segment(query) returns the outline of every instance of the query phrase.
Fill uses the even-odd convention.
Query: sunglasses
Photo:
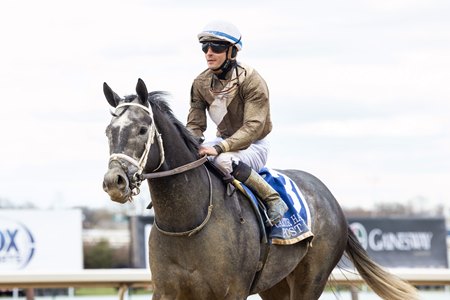
[[[204,42],[206,43],[202,43],[202,50],[205,54],[207,53],[209,48],[211,48],[212,52],[217,53],[222,53],[226,51],[229,47],[231,45],[227,44],[214,42]]]

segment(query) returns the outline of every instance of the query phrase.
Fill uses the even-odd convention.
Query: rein
[[[202,223],[198,226],[192,229],[186,231],[180,232],[172,232],[166,231],[160,228],[157,223],[155,217],[154,225],[158,231],[166,235],[171,236],[191,236],[203,229],[203,228],[207,223],[210,219],[213,207],[212,200],[212,183],[210,174],[207,168],[204,164],[207,160],[207,156],[206,155],[201,158],[197,160],[171,170],[152,173],[142,174],[139,176],[139,180],[150,179],[165,177],[174,175],[179,174],[198,167],[202,165],[205,169],[208,176],[209,188],[209,201],[208,212],[205,218]]]
[[[165,177],[174,175],[179,174],[198,167],[204,164],[207,160],[207,156],[205,155],[199,159],[190,163],[184,165],[173,169],[172,170],[156,172],[140,174],[137,178],[142,181],[146,179],[151,179]]]
[[[210,174],[206,166],[205,166],[202,161],[203,166],[205,169],[208,176],[209,186],[209,201],[208,212],[205,218],[201,224],[194,228],[186,231],[178,232],[174,232],[166,231],[160,228],[157,223],[155,218],[154,222],[154,226],[156,227],[158,231],[165,235],[178,237],[182,236],[186,236],[190,237],[198,232],[203,229],[203,228],[208,222],[210,218],[212,213],[213,206],[212,199],[213,201],[212,192],[212,182]],[[197,163],[203,159],[199,159],[193,163]],[[206,156],[202,157],[206,159]],[[164,177],[162,176],[157,176],[160,177]],[[193,167],[189,168],[192,169]],[[162,173],[164,172],[159,172]],[[182,172],[177,172],[180,173]]]

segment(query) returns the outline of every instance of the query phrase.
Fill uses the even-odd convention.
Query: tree
[[[111,268],[113,263],[113,252],[107,240],[102,239],[98,242],[94,244],[85,244],[83,248],[84,256],[84,268],[88,269],[105,268]]]

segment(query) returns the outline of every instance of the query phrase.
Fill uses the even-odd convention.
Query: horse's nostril
[[[111,169],[105,174],[103,182],[103,188],[106,192],[115,191],[113,190],[125,191],[128,187],[128,179],[126,175],[122,170],[116,168],[112,169]]]
[[[117,175],[117,180],[116,182],[118,187],[125,187],[127,183],[125,178],[123,176],[119,175]]]

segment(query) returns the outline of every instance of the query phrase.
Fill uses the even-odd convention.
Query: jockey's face
[[[205,57],[207,62],[208,68],[211,70],[215,70],[221,67],[224,62],[225,62],[227,53],[226,51],[221,53],[217,53],[212,51],[211,47],[210,46],[205,54]]]

